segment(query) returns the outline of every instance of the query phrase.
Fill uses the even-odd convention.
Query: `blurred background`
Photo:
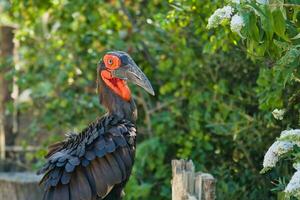
[[[126,188],[126,200],[143,199],[171,199],[171,159],[180,158],[193,159],[197,170],[210,173],[217,179],[217,199],[229,200],[236,199],[276,199],[276,191],[285,178],[279,180],[275,178],[279,170],[283,175],[289,171],[288,167],[279,168],[266,175],[260,174],[264,154],[286,124],[285,121],[278,122],[273,118],[271,113],[274,108],[282,105],[282,93],[273,88],[273,93],[266,97],[265,85],[269,83],[271,74],[266,73],[273,60],[259,60],[254,62],[247,58],[247,54],[238,36],[231,33],[228,27],[217,32],[206,28],[208,18],[216,8],[224,5],[224,1],[201,0],[171,0],[167,1],[153,0],[124,1],[120,0],[43,0],[0,0],[0,61],[0,96],[1,126],[6,138],[5,160],[0,163],[3,170],[19,168],[25,170],[35,171],[44,163],[43,157],[49,144],[64,138],[64,134],[70,131],[79,131],[105,112],[99,104],[96,89],[96,64],[107,50],[118,50],[127,51],[146,74],[152,83],[157,95],[153,98],[144,93],[140,88],[132,87],[135,100],[139,108],[137,157],[132,176]],[[299,118],[295,114],[291,124],[297,124]]]

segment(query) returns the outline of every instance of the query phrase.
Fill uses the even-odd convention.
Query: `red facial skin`
[[[130,101],[131,97],[131,93],[130,90],[127,85],[126,81],[123,80],[112,76],[112,75],[111,71],[117,69],[121,66],[121,61],[117,56],[109,54],[106,54],[103,59],[106,69],[101,71],[100,74],[100,75],[102,79],[109,88],[118,95],[124,100],[126,101]]]

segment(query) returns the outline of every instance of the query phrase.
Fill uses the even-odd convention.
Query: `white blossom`
[[[274,118],[278,120],[282,120],[283,118],[283,116],[286,111],[285,109],[275,109],[275,111],[274,109],[272,113]]]
[[[294,163],[293,166],[294,169],[299,170],[300,170],[300,163],[298,162],[299,163]]]
[[[267,0],[256,0],[257,3],[262,4],[264,5],[269,3],[269,1]]]
[[[266,171],[267,169],[275,167],[276,164],[281,156],[291,150],[292,150],[293,146],[296,145],[300,147],[300,141],[294,140],[293,139],[287,140],[291,137],[300,137],[300,129],[292,129],[290,130],[286,130],[282,131],[278,140],[273,143],[266,153],[264,157],[263,166],[264,167],[263,171]]]
[[[19,103],[23,103],[30,102],[32,101],[31,97],[32,91],[31,89],[27,89],[25,90],[18,96],[16,96],[16,101]]]
[[[231,0],[231,2],[236,4],[240,4],[240,0]]]
[[[240,34],[241,30],[245,25],[244,21],[242,17],[239,15],[237,14],[233,16],[231,20],[230,27],[233,33],[234,32]]]
[[[300,129],[292,129],[288,130],[285,130],[281,132],[280,138],[288,136],[296,136],[294,135],[299,136],[300,136]]]
[[[215,11],[210,17],[208,20],[208,23],[207,28],[212,28],[216,27],[223,22],[230,19],[232,14],[233,14],[234,10],[231,6],[225,6],[222,8],[220,8]]]
[[[275,166],[278,161],[280,156],[286,153],[292,149],[294,144],[292,142],[284,141],[277,141],[273,143],[266,153],[264,157],[263,166],[265,168],[271,168],[275,167]]]
[[[287,186],[286,185],[285,192],[295,196],[295,197],[299,197],[300,195],[300,170],[299,170],[295,172]]]
[[[282,155],[288,152],[293,149],[293,146],[296,145],[300,147],[300,129],[292,129],[290,130],[285,130],[281,132],[280,136],[271,146],[268,150],[264,157],[262,174],[263,173],[265,172],[269,169],[275,167],[276,164]],[[294,162],[293,167],[297,170],[292,177],[290,181],[286,187],[284,191],[286,192],[288,198],[290,196],[294,196],[299,199],[300,199],[300,162]]]
[[[295,138],[300,137],[300,129],[289,129],[291,130],[286,130],[282,131],[280,135],[280,139],[289,138],[287,137],[292,138],[294,137]],[[295,140],[293,142],[297,144],[299,146],[300,146],[300,142],[299,142]]]
[[[285,139],[285,138],[293,141],[293,143],[300,147],[300,140],[299,142],[300,134],[300,129],[289,129],[291,130],[286,130],[281,132],[280,139]]]

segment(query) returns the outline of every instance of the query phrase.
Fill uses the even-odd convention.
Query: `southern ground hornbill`
[[[132,98],[130,90],[127,85],[127,81],[138,85],[154,96],[153,88],[147,78],[127,53],[118,51],[114,51],[106,53],[98,65],[97,76],[97,81],[100,103],[107,108],[108,113],[91,124],[79,134],[73,133],[69,134],[65,140],[57,143],[50,146],[48,154],[46,155],[47,163],[39,172],[45,174],[40,183],[45,189],[44,200],[118,200],[122,198],[122,191],[130,175],[134,161],[136,140],[136,130],[135,123],[137,116],[137,112],[135,104]]]

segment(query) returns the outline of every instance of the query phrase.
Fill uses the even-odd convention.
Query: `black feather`
[[[104,158],[107,162],[109,166],[110,171],[111,170],[114,177],[114,181],[115,185],[117,182],[117,184],[122,182],[122,171],[121,173],[120,168],[117,162],[113,156],[111,155],[106,155]]]
[[[87,167],[90,163],[90,161],[86,159],[83,159],[82,162],[82,166]]]
[[[72,163],[67,163],[65,166],[65,168],[66,172],[70,172],[74,171],[75,167],[75,165],[70,164]]]
[[[122,181],[126,179],[127,175],[126,168],[124,163],[120,156],[117,152],[114,152],[112,155],[115,159],[119,167],[120,171],[122,175]]]
[[[69,190],[68,185],[64,185],[60,184],[56,187],[55,188],[53,192],[53,200],[70,200],[69,194]]]
[[[84,169],[80,168],[75,172],[75,176],[72,179],[70,183],[70,187],[71,199],[85,200],[90,200],[92,197],[92,192],[90,188],[89,183],[84,174],[82,171]]]
[[[54,188],[55,187],[52,187],[47,190],[45,192],[43,196],[43,200],[53,200]]]
[[[69,162],[69,163],[75,166],[76,166],[80,164],[80,159],[77,157],[73,157],[67,161]]]
[[[93,123],[80,134],[71,134],[65,141],[57,143],[51,150],[47,159],[48,163],[39,172],[46,173],[41,181],[41,185],[45,188],[44,200],[57,200],[58,198],[70,200],[79,200],[80,198],[86,200],[107,199],[104,197],[119,199],[122,190],[130,175],[133,163],[135,144],[135,139],[136,135],[133,128],[134,126],[131,122],[114,116],[109,115],[100,119]],[[115,193],[113,196],[111,192]]]
[[[113,137],[114,142],[119,146],[123,147],[127,145],[126,139],[122,136],[115,136],[117,137]]]
[[[110,153],[114,151],[116,147],[115,143],[114,143],[112,138],[111,137],[107,137],[105,140],[105,147],[106,151]]]
[[[96,156],[94,152],[90,150],[91,151],[86,151],[85,155],[84,156],[86,159],[90,161],[95,159]]]
[[[65,171],[64,171],[61,178],[61,182],[62,184],[66,184],[69,183],[69,182],[71,178],[71,176],[72,174]]]
[[[65,165],[66,163],[66,161],[62,162],[57,162],[56,165],[57,167],[61,167]]]
[[[105,177],[104,176],[101,170],[98,166],[98,163],[96,162],[97,158],[95,161],[91,163],[90,167],[91,173],[93,177],[94,180],[96,180],[95,182],[95,186],[97,194],[100,197],[105,196],[107,192],[108,187],[106,181],[103,177]]]
[[[102,157],[106,154],[106,150],[104,146],[102,149],[95,149],[95,153],[97,157]]]

